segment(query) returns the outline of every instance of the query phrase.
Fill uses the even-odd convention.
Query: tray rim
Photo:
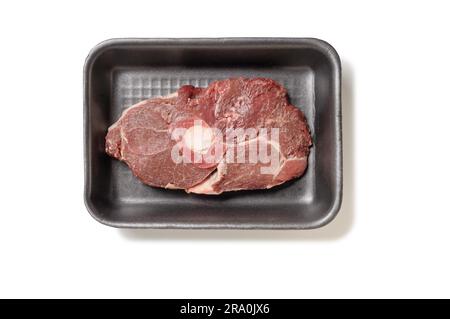
[[[335,219],[342,205],[343,193],[343,163],[342,130],[342,69],[339,55],[333,46],[322,39],[311,37],[212,37],[186,38],[156,38],[128,37],[126,38],[112,38],[102,41],[93,47],[86,58],[83,69],[83,142],[84,172],[84,187],[83,198],[86,209],[94,219],[102,224],[116,228],[145,229],[232,229],[255,230],[259,229],[286,230],[304,230],[320,228],[328,224]],[[265,224],[237,224],[223,223],[217,224],[175,223],[149,223],[115,222],[101,217],[95,210],[89,197],[91,176],[89,172],[90,142],[88,138],[90,132],[88,122],[90,72],[95,61],[102,53],[118,45],[140,46],[145,44],[150,45],[161,45],[168,46],[212,44],[219,45],[246,45],[265,46],[269,44],[290,47],[302,45],[309,45],[320,51],[328,58],[332,65],[332,73],[335,80],[332,98],[336,108],[335,124],[336,128],[336,155],[335,160],[337,165],[336,178],[337,183],[336,195],[331,207],[323,218],[304,226],[295,225]]]

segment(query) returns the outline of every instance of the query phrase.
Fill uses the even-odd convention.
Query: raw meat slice
[[[187,85],[170,95],[143,101],[125,110],[119,120],[109,128],[106,138],[106,153],[125,162],[136,176],[144,183],[152,186],[175,189],[183,189],[189,192],[201,194],[219,194],[226,191],[270,188],[302,175],[307,167],[307,159],[312,141],[304,114],[288,102],[286,90],[273,80],[262,78],[236,78],[213,82],[206,88],[198,88]]]

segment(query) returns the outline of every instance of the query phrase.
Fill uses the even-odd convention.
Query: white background
[[[443,1],[406,2],[320,1],[153,1],[74,2],[18,1],[0,4],[1,173],[0,178],[0,297],[274,297],[450,297],[449,121],[450,117],[450,11]],[[83,201],[82,73],[84,60],[91,48],[104,39],[115,37],[219,37],[224,36],[318,37],[330,42],[340,54],[343,64],[344,164],[345,173],[343,206],[336,220],[322,229],[310,231],[122,231],[101,225],[87,213]]]

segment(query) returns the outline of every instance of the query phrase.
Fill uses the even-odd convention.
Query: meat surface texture
[[[234,78],[213,82],[206,89],[185,85],[169,96],[149,99],[136,104],[125,110],[119,120],[110,127],[106,136],[106,153],[126,163],[136,177],[146,184],[156,187],[175,189],[183,189],[188,192],[202,194],[218,194],[229,191],[270,188],[302,175],[305,171],[312,142],[307,122],[301,110],[288,102],[286,89],[273,80],[264,78]]]

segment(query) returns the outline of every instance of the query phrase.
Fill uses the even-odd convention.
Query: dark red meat
[[[141,102],[124,111],[120,119],[109,128],[106,138],[106,153],[125,162],[139,179],[146,184],[157,187],[183,189],[189,192],[204,194],[219,194],[225,191],[270,188],[303,174],[307,166],[307,160],[311,143],[311,138],[304,114],[288,102],[286,90],[273,80],[261,78],[247,79],[243,77],[212,82],[207,88],[196,88],[192,86],[183,86],[175,93],[165,97],[149,99]],[[259,153],[267,149],[266,160],[249,161],[251,149]],[[242,136],[236,135],[239,129],[255,133]],[[188,160],[179,162],[180,158],[190,158],[191,164]],[[278,139],[274,138],[276,129],[278,129]],[[174,154],[178,155],[178,161],[174,161]],[[267,155],[272,160],[267,164]]]

